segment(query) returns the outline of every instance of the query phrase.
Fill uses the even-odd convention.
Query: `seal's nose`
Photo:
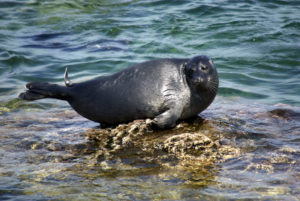
[[[204,81],[205,80],[201,77],[197,77],[195,80],[195,82],[199,83],[203,83]]]
[[[203,84],[208,80],[203,76],[198,76],[193,79],[193,81],[196,83]]]

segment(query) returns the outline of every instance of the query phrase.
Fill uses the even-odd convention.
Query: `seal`
[[[138,119],[143,119],[150,118],[155,126],[162,128],[173,128],[178,120],[190,118],[197,115],[208,107],[214,99],[217,93],[219,83],[217,71],[211,59],[206,56],[196,56],[190,59],[163,59],[144,62],[133,66],[108,76],[102,76],[94,79],[79,83],[73,83],[69,80],[67,67],[65,73],[65,86],[43,82],[31,82],[26,85],[27,91],[19,95],[19,98],[26,100],[36,100],[46,98],[53,98],[68,101],[72,108],[84,117],[93,121],[98,122],[102,125],[116,125],[122,123],[126,123]]]

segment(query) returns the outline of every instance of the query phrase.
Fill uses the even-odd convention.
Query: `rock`
[[[151,127],[151,120],[139,120],[126,124],[119,125],[115,128],[97,129],[91,129],[87,134],[89,139],[98,143],[98,162],[106,160],[119,159],[123,159],[133,155],[140,160],[146,163],[151,161],[161,166],[170,165],[170,160],[172,165],[176,164],[180,166],[185,166],[190,163],[197,164],[201,166],[206,166],[225,161],[240,154],[239,148],[229,144],[222,146],[222,133],[224,134],[224,126],[219,122],[207,121],[200,118],[197,118],[188,122],[183,122],[177,125],[176,128],[169,130],[153,130]]]

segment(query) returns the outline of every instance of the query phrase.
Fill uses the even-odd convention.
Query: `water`
[[[295,200],[300,199],[299,150],[300,129],[299,125],[300,89],[300,2],[283,0],[270,1],[258,0],[236,1],[232,0],[216,1],[145,1],[116,0],[110,1],[57,1],[13,1],[0,1],[0,178],[0,198],[16,200],[75,199],[131,199],[205,199],[210,200],[221,199],[262,199]],[[182,58],[191,57],[199,54],[204,54],[212,57],[220,75],[220,87],[217,99],[203,116],[209,119],[219,119],[235,128],[229,139],[238,139],[237,144],[243,151],[242,155],[219,165],[215,168],[206,170],[209,176],[200,178],[206,181],[205,185],[185,185],[192,181],[187,177],[180,177],[178,171],[170,172],[142,166],[138,168],[134,166],[107,168],[87,162],[94,156],[96,148],[87,138],[85,131],[98,125],[76,115],[65,102],[53,100],[45,100],[34,102],[24,102],[15,98],[24,90],[25,83],[31,81],[45,81],[62,84],[64,68],[68,66],[72,82],[76,82],[115,72],[136,63],[156,58]],[[268,116],[275,108],[284,108],[290,118]],[[265,118],[257,118],[258,112]]]

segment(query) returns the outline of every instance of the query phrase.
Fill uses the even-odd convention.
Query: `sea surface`
[[[0,200],[177,200],[228,200],[232,199],[293,200],[300,200],[300,0],[247,0],[243,1],[231,0],[210,1],[148,0],[13,0],[0,0]],[[219,119],[234,127],[235,131],[231,136],[243,150],[240,156],[229,161],[218,164],[217,168],[207,169],[210,181],[200,185],[192,182],[191,178],[177,176],[176,171],[169,172],[157,169],[145,173],[146,166],[113,167],[88,163],[93,156],[95,149],[84,133],[89,129],[99,125],[77,115],[66,102],[55,100],[46,100],[27,102],[18,99],[18,94],[24,91],[26,82],[39,81],[63,84],[64,69],[68,66],[70,79],[75,83],[103,75],[108,75],[137,63],[153,59],[166,58],[189,58],[201,54],[207,55],[212,58],[219,72],[220,82],[219,92],[215,101],[200,117],[211,119]]]

